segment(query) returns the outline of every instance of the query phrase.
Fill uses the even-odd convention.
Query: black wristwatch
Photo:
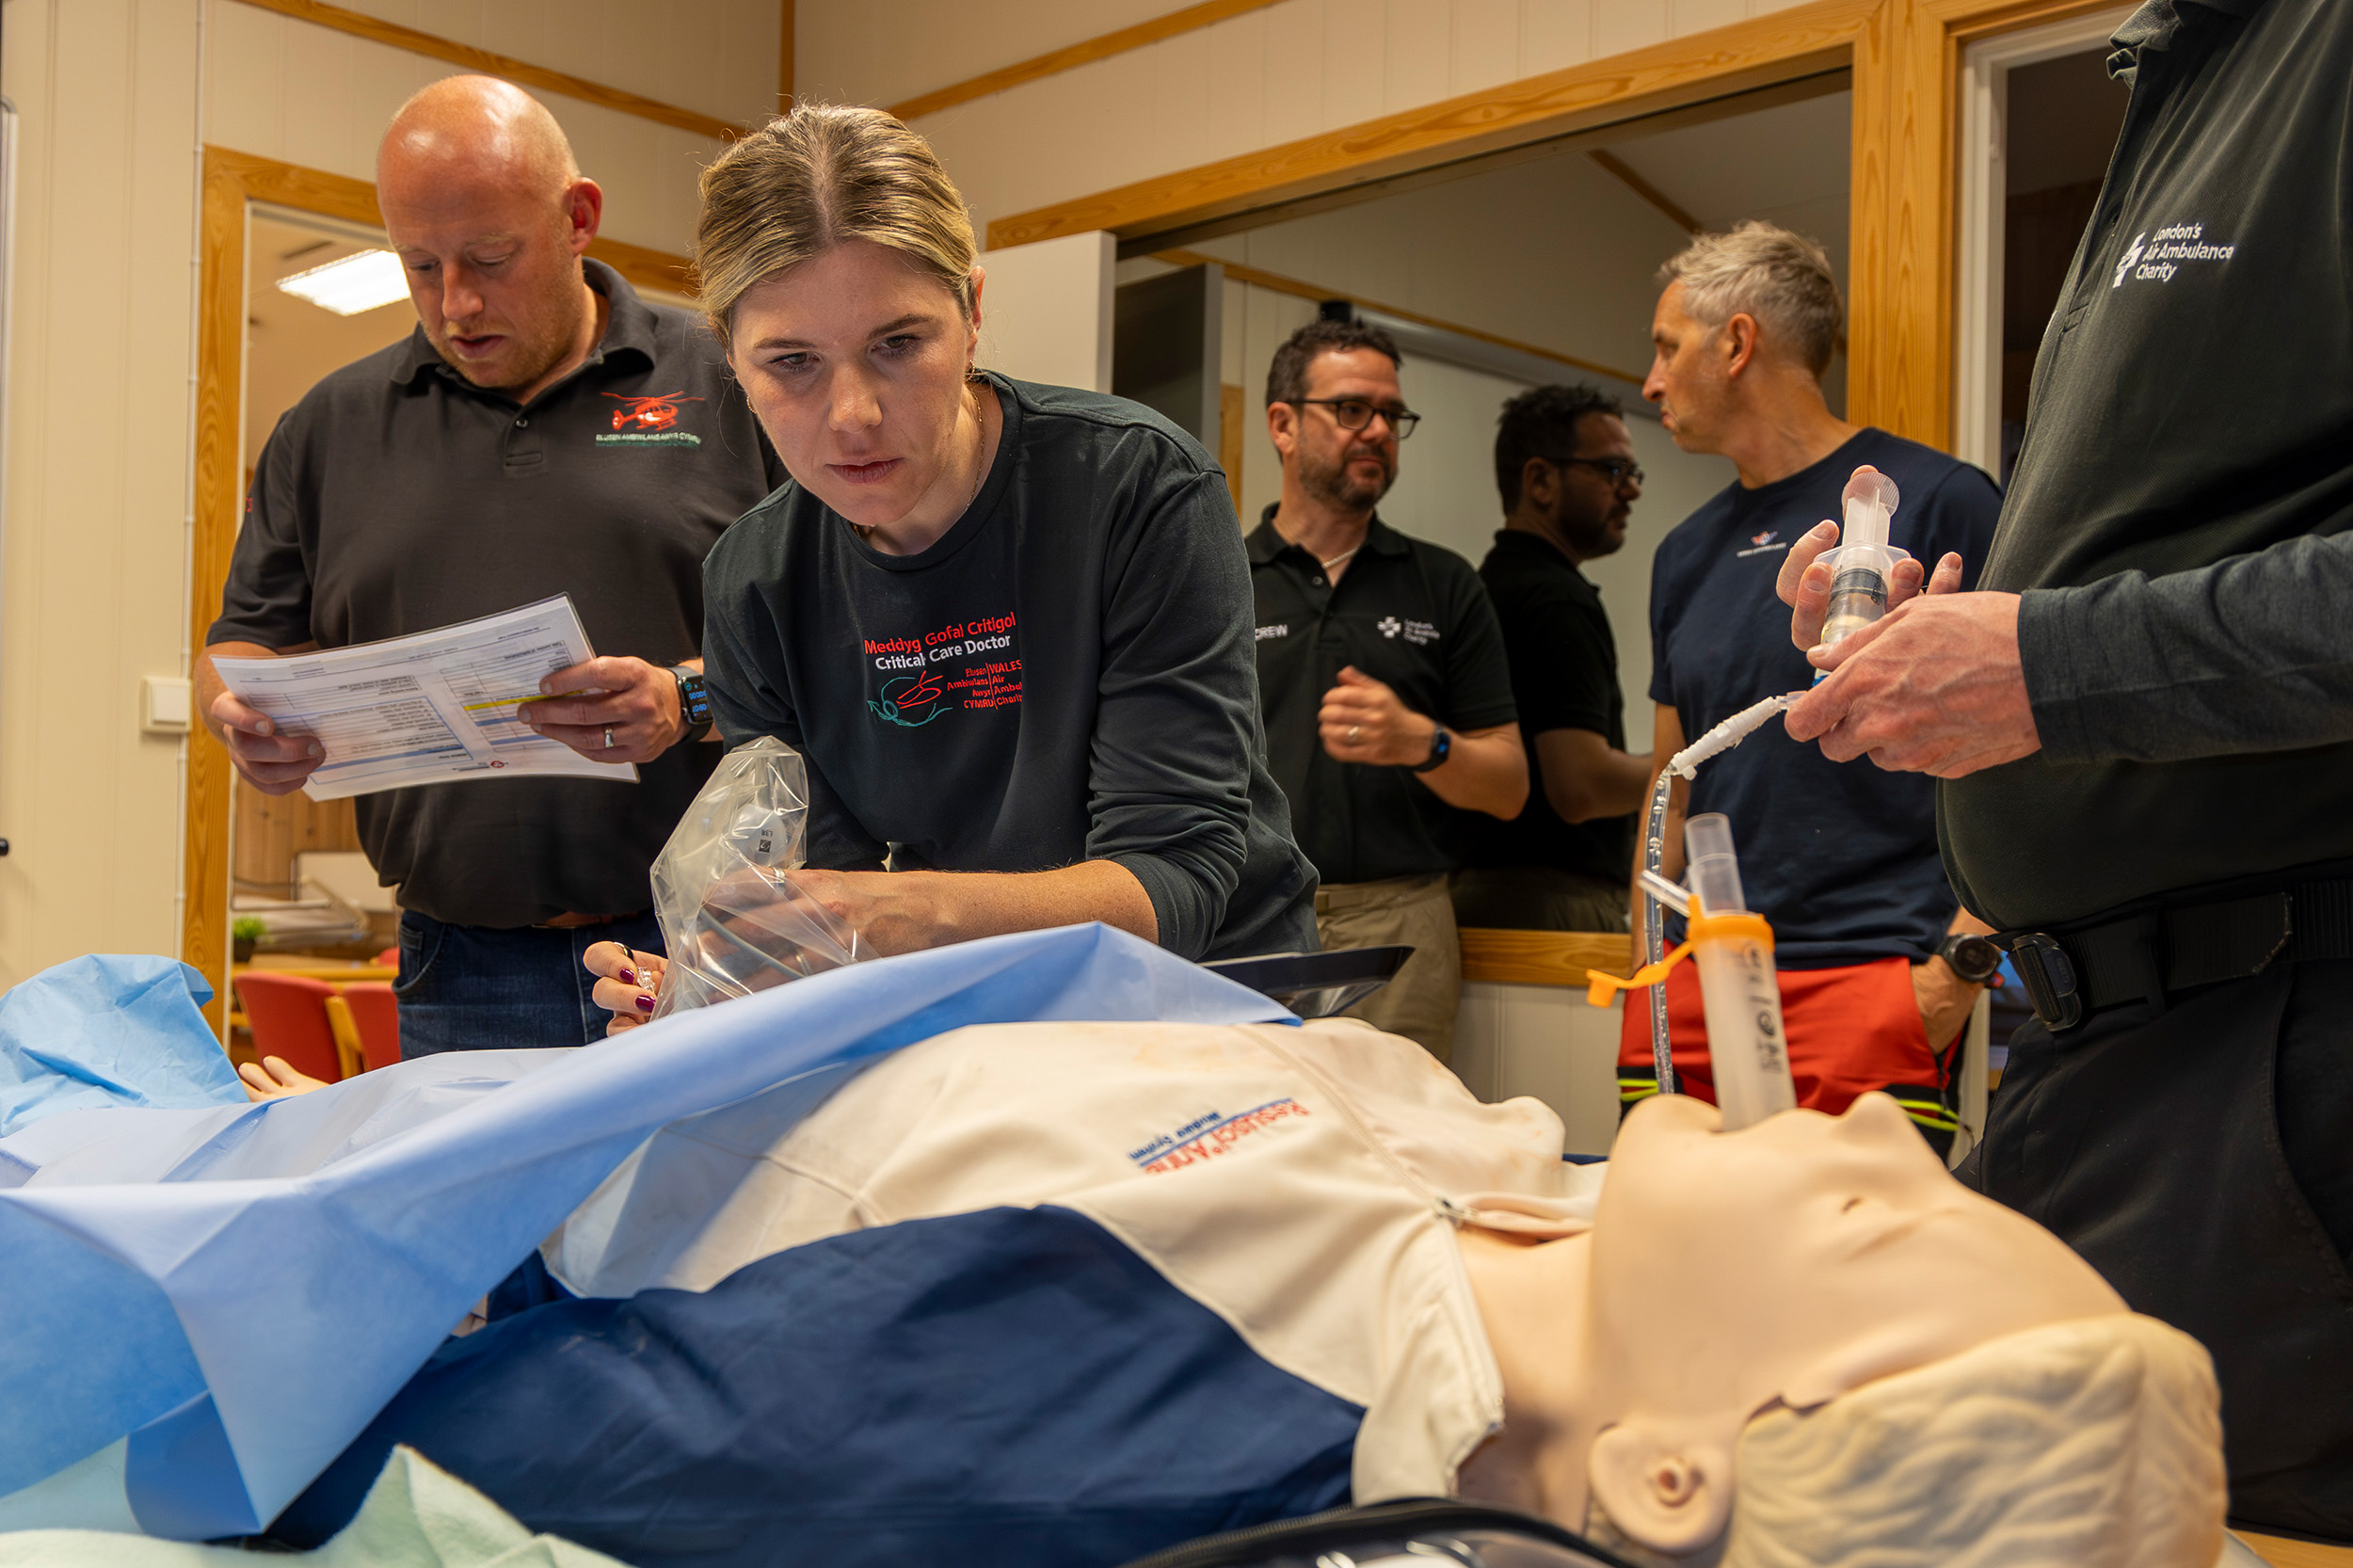
[[[2002,950],[1985,936],[1957,933],[1946,936],[1936,951],[1960,978],[1968,984],[1983,985],[1989,983],[1998,971],[2003,956]]]
[[[686,741],[699,741],[707,737],[712,727],[712,706],[707,687],[700,673],[683,666],[673,666],[671,670],[676,681],[681,717],[687,726]]]
[[[1425,760],[1410,769],[1417,774],[1427,773],[1443,764],[1450,755],[1450,737],[1444,726],[1437,726],[1433,732],[1429,755]]]

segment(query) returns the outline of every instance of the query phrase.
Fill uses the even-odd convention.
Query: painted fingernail
[[[640,994],[635,1000],[635,1005],[639,1011],[649,1014],[655,1007],[655,999],[649,995]]]
[[[617,971],[617,977],[623,984],[634,985],[638,983],[638,977],[633,969],[624,967]]]

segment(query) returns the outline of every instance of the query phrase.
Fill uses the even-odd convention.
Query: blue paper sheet
[[[198,970],[175,960],[156,956],[92,954],[52,968],[0,995],[0,1139],[60,1112],[105,1107],[186,1108],[244,1103],[245,1096],[235,1073],[199,1009],[214,993]]]
[[[1268,1000],[1127,935],[1087,925],[1000,937],[845,968],[737,1002],[678,1016],[592,1048],[425,1059],[245,1111],[122,1110],[65,1115],[0,1144],[0,1170],[20,1173],[0,1206],[0,1496],[31,1483],[128,1434],[127,1491],[144,1528],[193,1540],[258,1531],[344,1448],[466,1312],[659,1126],[794,1082],[811,1108],[866,1060],[964,1024],[1040,1020],[1268,1021],[1290,1016]]]

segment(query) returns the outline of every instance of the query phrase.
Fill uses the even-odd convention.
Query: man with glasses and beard
[[[1652,759],[1625,753],[1624,702],[1612,630],[1598,590],[1577,568],[1622,548],[1642,479],[1618,401],[1590,386],[1537,387],[1506,402],[1499,418],[1494,462],[1506,520],[1480,570],[1503,630],[1520,723],[1529,742],[1532,786],[1528,807],[1513,820],[1476,820],[1452,891],[1458,921],[1470,926],[1573,931],[1624,931],[1636,813],[1647,784]]]
[[[1503,641],[1485,590],[1462,556],[1390,528],[1374,510],[1396,478],[1399,443],[1418,422],[1401,398],[1399,348],[1385,331],[1356,322],[1321,320],[1298,330],[1275,352],[1266,391],[1269,432],[1282,460],[1282,495],[1246,542],[1253,572],[1258,674],[1273,772],[1290,801],[1295,837],[1321,876],[1317,904],[1320,937],[1327,948],[1410,943],[1417,952],[1394,981],[1353,1012],[1380,1028],[1416,1039],[1442,1062],[1449,1061],[1460,984],[1460,949],[1448,885],[1468,813],[1514,818],[1528,798],[1529,781]]]

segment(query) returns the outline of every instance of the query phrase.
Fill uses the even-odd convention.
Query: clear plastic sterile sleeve
[[[654,1016],[744,996],[867,957],[850,923],[805,894],[791,873],[804,863],[808,799],[806,764],[797,751],[774,737],[762,737],[728,752],[688,809],[651,868],[652,891],[669,960]]]

